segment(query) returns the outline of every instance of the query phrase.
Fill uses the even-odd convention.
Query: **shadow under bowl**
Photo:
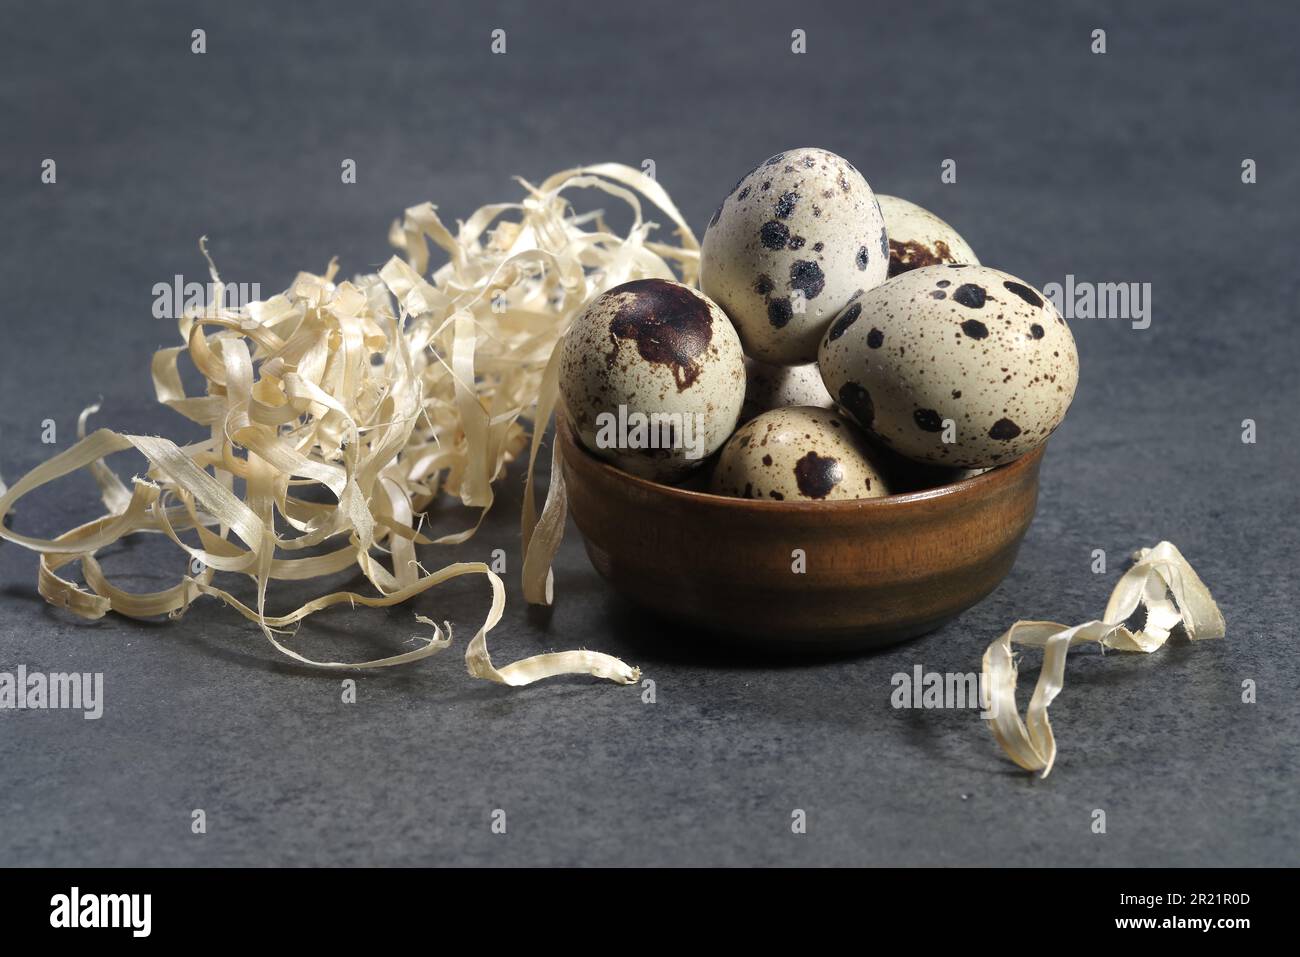
[[[918,492],[873,499],[811,503],[737,499],[663,485],[618,470],[581,447],[561,413],[556,429],[570,510],[595,570],[621,595],[649,611],[681,623],[766,648],[821,653],[882,647],[932,631],[987,596],[1008,574],[1034,514],[1044,446],[1008,464],[960,482]]]

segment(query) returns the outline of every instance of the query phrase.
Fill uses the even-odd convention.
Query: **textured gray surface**
[[[942,631],[882,654],[798,665],[742,660],[626,611],[606,592],[571,534],[557,564],[559,602],[548,622],[528,614],[515,587],[493,647],[499,660],[580,643],[626,656],[657,682],[657,704],[644,705],[637,689],[563,679],[513,692],[469,680],[455,650],[406,670],[360,676],[358,704],[340,704],[339,678],[287,665],[234,613],[204,602],[179,624],[83,623],[45,606],[35,593],[35,556],[0,545],[0,669],[104,671],[107,712],[95,723],[68,712],[0,712],[0,864],[526,863],[1297,864],[1297,443],[1295,211],[1300,196],[1294,100],[1300,77],[1292,41],[1300,20],[1280,4],[1149,4],[1046,10],[1042,3],[928,6],[635,4],[399,6],[377,3],[310,6],[292,15],[226,4],[25,5],[6,10],[3,39],[3,346],[0,350],[0,470],[11,480],[56,450],[39,442],[42,419],[53,418],[66,448],[80,407],[103,394],[101,425],[187,437],[186,424],[152,404],[147,357],[175,331],[150,315],[152,285],[177,273],[204,278],[194,240],[205,232],[226,278],[277,288],[337,253],[349,272],[381,263],[390,218],[427,197],[453,216],[515,194],[511,174],[536,178],[575,162],[656,159],[659,177],[698,229],[741,171],[784,146],[820,144],[851,158],[879,191],[909,196],[957,224],[985,261],[1040,285],[1065,278],[1151,282],[1155,316],[1145,332],[1120,321],[1075,321],[1083,381],[1047,458],[1038,515],[1010,578],[988,599]],[[1078,654],[1052,716],[1064,748],[1052,777],[1033,781],[1004,760],[974,712],[892,709],[890,675],[911,670],[974,671],[986,643],[1019,616],[1078,622],[1099,615],[1126,551],[1164,538],[1175,541],[1214,590],[1229,623],[1228,639],[1141,656]],[[304,648],[352,652],[392,646],[413,630],[412,611],[339,613],[303,627]],[[436,589],[413,609],[455,621],[462,643],[485,609],[486,589],[477,580]],[[483,559],[496,546],[517,557],[518,475],[510,476],[491,524],[458,555]],[[91,516],[88,505],[49,491],[24,506],[17,527],[51,534]],[[160,588],[180,560],[143,543],[106,558],[109,572],[150,569]],[[488,54],[492,28],[508,29],[508,55]],[[57,159],[58,185],[39,185],[39,162]],[[192,28],[207,28],[208,54],[188,53]],[[342,158],[358,160],[359,183],[339,184]],[[1088,52],[1093,28],[1108,30],[1109,54]],[[1259,184],[1239,182],[1242,158],[1258,160]],[[957,159],[958,184],[940,185],[939,163]],[[788,52],[794,27],[808,31],[809,53]],[[508,811],[508,835],[489,832],[492,809]],[[206,809],[208,834],[190,834],[191,809]],[[790,834],[793,808],[808,811],[808,834]],[[1094,548],[1111,556],[1107,575],[1089,571]],[[1258,444],[1240,442],[1242,419],[1258,421]],[[1258,683],[1259,703],[1241,704],[1242,680]],[[1095,808],[1107,811],[1107,834],[1090,832]]]

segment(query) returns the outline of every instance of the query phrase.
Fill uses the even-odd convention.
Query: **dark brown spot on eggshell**
[[[961,330],[969,337],[975,339],[985,339],[988,335],[988,329],[980,320],[970,319],[961,323]]]
[[[943,419],[937,411],[930,409],[918,409],[914,411],[913,417],[918,427],[927,432],[938,432],[942,430],[943,426]]]
[[[999,441],[1009,441],[1015,438],[1021,434],[1021,428],[1008,418],[999,418],[990,429],[988,435],[992,438]]]
[[[825,283],[825,277],[820,267],[816,262],[805,260],[797,260],[790,268],[790,288],[802,291],[806,299],[816,298],[823,290]]]
[[[779,298],[768,301],[768,316],[770,324],[777,328],[781,328],[788,324],[793,316],[793,309],[789,298]]]
[[[619,339],[635,340],[641,358],[652,363],[666,365],[671,368],[678,391],[683,391],[694,384],[701,371],[700,359],[709,347],[712,337],[712,318],[708,304],[702,297],[683,286],[660,279],[644,279],[625,283],[606,294],[622,294],[622,300],[610,324],[610,336],[616,347]],[[613,363],[613,352],[608,361]]]
[[[888,239],[889,261],[888,278],[922,267],[950,262],[954,258],[947,243],[937,239],[932,247],[913,240],[902,242]]]
[[[868,391],[858,383],[846,382],[840,387],[838,395],[838,402],[863,428],[870,428],[874,421],[875,413],[874,404]]]
[[[855,302],[837,318],[833,324],[828,337],[828,341],[834,341],[840,338],[859,317],[862,310],[861,304]]]
[[[776,220],[770,220],[760,227],[760,240],[767,249],[778,250],[784,248],[789,238],[789,231],[786,225]]]
[[[1003,286],[1032,306],[1039,308],[1043,307],[1043,300],[1034,290],[1023,284],[1012,281],[1004,281]]]
[[[979,309],[984,306],[987,297],[985,288],[973,283],[967,283],[958,287],[953,294],[954,301],[968,308]]]
[[[802,495],[814,499],[825,499],[843,479],[843,468],[835,458],[820,456],[814,451],[809,451],[795,463],[794,469],[797,485]]]
[[[883,344],[884,338],[883,332],[877,328],[872,327],[867,337],[867,344],[869,348],[876,349],[880,348]]]

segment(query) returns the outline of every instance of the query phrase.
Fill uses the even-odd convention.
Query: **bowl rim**
[[[679,488],[657,482],[623,471],[596,456],[580,443],[561,408],[556,418],[557,441],[564,443],[566,455],[570,448],[585,460],[585,465],[608,478],[630,484],[646,493],[684,502],[741,510],[824,514],[872,509],[882,510],[903,508],[917,503],[965,497],[1010,483],[1021,473],[1036,466],[1046,451],[1046,442],[1020,457],[975,476],[935,488],[874,498],[845,499],[820,502],[781,501],[762,499],[747,499]]]

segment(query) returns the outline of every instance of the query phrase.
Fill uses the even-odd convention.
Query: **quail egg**
[[[869,457],[872,449],[848,419],[837,411],[807,407],[786,407],[765,412],[739,428],[723,448],[713,473],[710,490],[717,494],[754,499],[785,501],[817,501],[881,497],[889,494],[885,479]]]
[[[877,198],[883,215],[889,242],[889,277],[924,266],[950,263],[978,265],[979,261],[969,244],[946,222],[928,210],[907,200],[892,196],[878,194]]]
[[[772,365],[745,358],[747,377],[746,395],[741,415],[742,422],[771,409],[792,406],[807,406],[831,409],[835,404],[826,390],[816,363],[793,366]]]
[[[761,361],[780,365],[812,362],[827,324],[857,291],[870,289],[886,279],[889,254],[884,222],[876,199],[864,177],[845,159],[823,149],[801,148],[775,155],[741,178],[713,215],[703,238],[700,267],[701,289],[719,304],[735,324],[747,354]]]
[[[1038,291],[1010,274],[982,266],[945,265],[924,267],[901,274],[856,299],[832,323],[820,348],[819,365],[828,390],[857,423],[893,450],[914,461],[965,469],[987,468],[1015,459],[1043,443],[1064,417],[1077,385],[1078,361],[1073,336],[1053,304]]]
[[[736,426],[745,394],[744,358],[736,332],[721,309],[697,290],[665,279],[640,279],[620,285],[595,298],[573,322],[563,342],[558,376],[565,409],[575,433],[589,450],[628,472],[657,481],[672,482],[696,467],[723,444]]]

